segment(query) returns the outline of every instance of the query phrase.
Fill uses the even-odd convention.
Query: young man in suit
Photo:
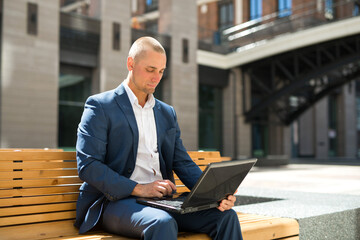
[[[198,166],[192,161],[182,143],[180,132],[174,108],[154,98],[153,94],[163,75],[166,65],[166,57],[165,50],[158,41],[150,37],[143,37],[134,42],[130,50],[127,61],[128,75],[121,85],[115,89],[89,97],[85,104],[83,115],[78,129],[77,150],[77,157],[79,176],[84,182],[80,189],[77,205],[77,216],[75,226],[79,227],[79,232],[84,233],[93,228],[98,223],[107,231],[121,235],[145,239],[177,239],[178,230],[183,231],[203,232],[208,234],[214,239],[242,239],[240,227],[236,213],[232,209],[236,198],[232,195],[222,201],[217,208],[186,214],[176,214],[136,203],[136,197],[160,197],[171,195],[176,189],[174,183],[173,170],[177,174],[185,185],[191,189],[202,173]]]

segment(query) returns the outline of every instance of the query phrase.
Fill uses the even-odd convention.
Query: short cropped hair
[[[129,51],[129,52],[128,56],[131,57],[136,61],[136,59],[143,56],[146,52],[146,50],[150,48],[156,52],[164,54],[166,54],[165,50],[161,44],[155,39],[151,37],[142,37],[138,39],[132,44],[132,45]]]

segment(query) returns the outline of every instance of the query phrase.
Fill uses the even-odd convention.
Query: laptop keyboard
[[[183,203],[183,201],[175,200],[158,200],[157,203],[158,203],[170,206],[177,208],[181,208],[181,207]]]

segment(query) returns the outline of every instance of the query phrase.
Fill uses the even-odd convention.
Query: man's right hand
[[[176,187],[174,183],[169,180],[158,180],[151,183],[145,184],[137,184],[133,190],[132,194],[130,195],[141,197],[157,197],[159,198],[171,195],[176,191]]]

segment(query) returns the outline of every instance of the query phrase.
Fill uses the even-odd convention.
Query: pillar
[[[198,68],[196,58],[197,47],[198,43],[197,36],[197,6],[196,1],[190,0],[184,0],[180,1],[174,0],[159,0],[159,7],[160,16],[159,21],[159,33],[163,34],[167,34],[171,36],[171,50],[169,64],[171,64],[169,77],[164,84],[164,91],[167,91],[165,101],[173,106],[177,113],[177,117],[182,134],[182,139],[187,150],[198,150]]]
[[[339,110],[338,114],[339,124],[338,126],[339,130],[338,142],[339,152],[339,156],[349,158],[356,158],[357,152],[357,138],[356,133],[357,135],[356,116],[357,112],[356,107],[356,95],[355,82],[352,82],[342,87],[340,96],[339,101]]]
[[[300,157],[307,157],[311,156],[311,157],[315,156],[315,142],[314,115],[314,107],[311,107],[299,117],[299,122],[298,120],[299,128],[298,130],[299,138],[298,153]]]
[[[3,0],[2,40],[1,45],[1,81],[0,130],[0,147],[7,148],[11,147],[32,148],[57,147],[58,115],[59,47],[59,1],[37,0],[28,1],[24,0]]]
[[[131,44],[131,0],[107,0],[100,2],[101,12],[101,33],[99,61],[100,68],[99,72],[100,76],[100,92],[116,88],[127,76],[128,71],[126,64],[128,54]]]
[[[315,106],[315,157],[319,159],[328,159],[329,146],[328,131],[329,127],[328,110],[328,98],[326,97],[319,101]]]

